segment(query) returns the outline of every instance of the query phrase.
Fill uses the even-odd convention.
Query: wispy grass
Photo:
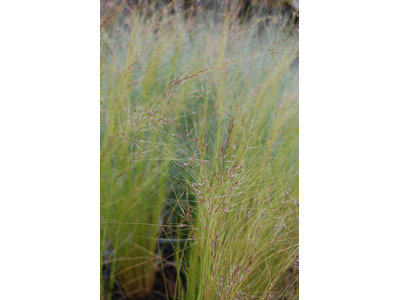
[[[166,7],[162,11],[146,6],[150,14],[143,13],[143,7],[124,14],[118,6],[107,8],[118,12],[117,16],[102,20],[101,37],[101,251],[110,246],[115,250],[111,278],[117,278],[131,298],[143,298],[150,294],[160,258],[156,251],[157,237],[187,239],[183,244],[176,243],[176,266],[184,268],[187,278],[186,299],[297,299],[297,273],[291,271],[298,255],[298,167],[298,56],[298,29],[286,19],[272,18],[268,23],[255,13],[250,21],[238,22],[238,11],[227,6],[216,22],[207,17],[206,12],[190,15],[178,10],[172,14]],[[174,296],[185,297],[180,286]]]

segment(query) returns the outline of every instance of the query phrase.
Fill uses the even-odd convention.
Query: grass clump
[[[102,6],[101,49],[101,252],[113,251],[113,257],[101,262],[102,270],[106,262],[108,270],[103,296],[118,283],[130,299],[156,299],[154,288],[158,271],[169,264],[185,276],[177,276],[174,289],[166,287],[165,298],[189,299],[298,299],[298,272],[293,268],[298,256],[298,138],[298,27],[292,20],[277,15],[267,18],[253,9],[249,20],[241,21],[239,6],[225,5],[216,18],[210,18],[211,13],[201,9],[194,13],[175,2],[166,5],[154,4],[130,6],[108,2]],[[164,257],[159,250],[160,241],[170,240],[173,248],[173,259]]]

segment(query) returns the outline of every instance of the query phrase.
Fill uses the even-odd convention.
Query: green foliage
[[[297,298],[296,275],[290,273],[298,252],[298,199],[299,195],[298,162],[299,127],[298,122],[298,31],[288,20],[275,19],[268,22],[256,15],[250,21],[243,23],[237,21],[238,11],[225,10],[219,21],[214,21],[198,15],[183,18],[177,13],[172,14],[166,9],[148,15],[136,10],[127,15],[121,13],[104,24],[101,31],[101,157],[100,165],[101,181],[101,252],[110,246],[115,250],[111,278],[117,278],[131,298],[144,298],[151,292],[160,257],[156,245],[157,237],[185,239],[184,243],[176,245],[176,268],[184,268],[187,278],[186,299],[270,299],[274,297]],[[175,296],[183,298],[182,285],[176,289]]]

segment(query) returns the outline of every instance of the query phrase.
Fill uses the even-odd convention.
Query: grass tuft
[[[283,16],[273,9],[267,17],[262,7],[254,8],[244,21],[239,6],[225,4],[216,18],[203,7],[185,9],[177,0],[165,5],[144,3],[130,6],[126,3],[103,1],[102,5],[101,32],[101,101],[100,105],[101,151],[100,171],[101,191],[101,253],[113,253],[101,257],[102,297],[112,297],[108,292],[120,287],[129,299],[144,299],[161,292],[153,290],[159,274],[166,274],[166,268],[172,266],[176,269],[174,282],[163,275],[165,297],[179,299],[298,299],[299,210],[298,57],[298,27],[293,18]],[[173,250],[167,258],[160,246],[161,241],[168,241]]]

